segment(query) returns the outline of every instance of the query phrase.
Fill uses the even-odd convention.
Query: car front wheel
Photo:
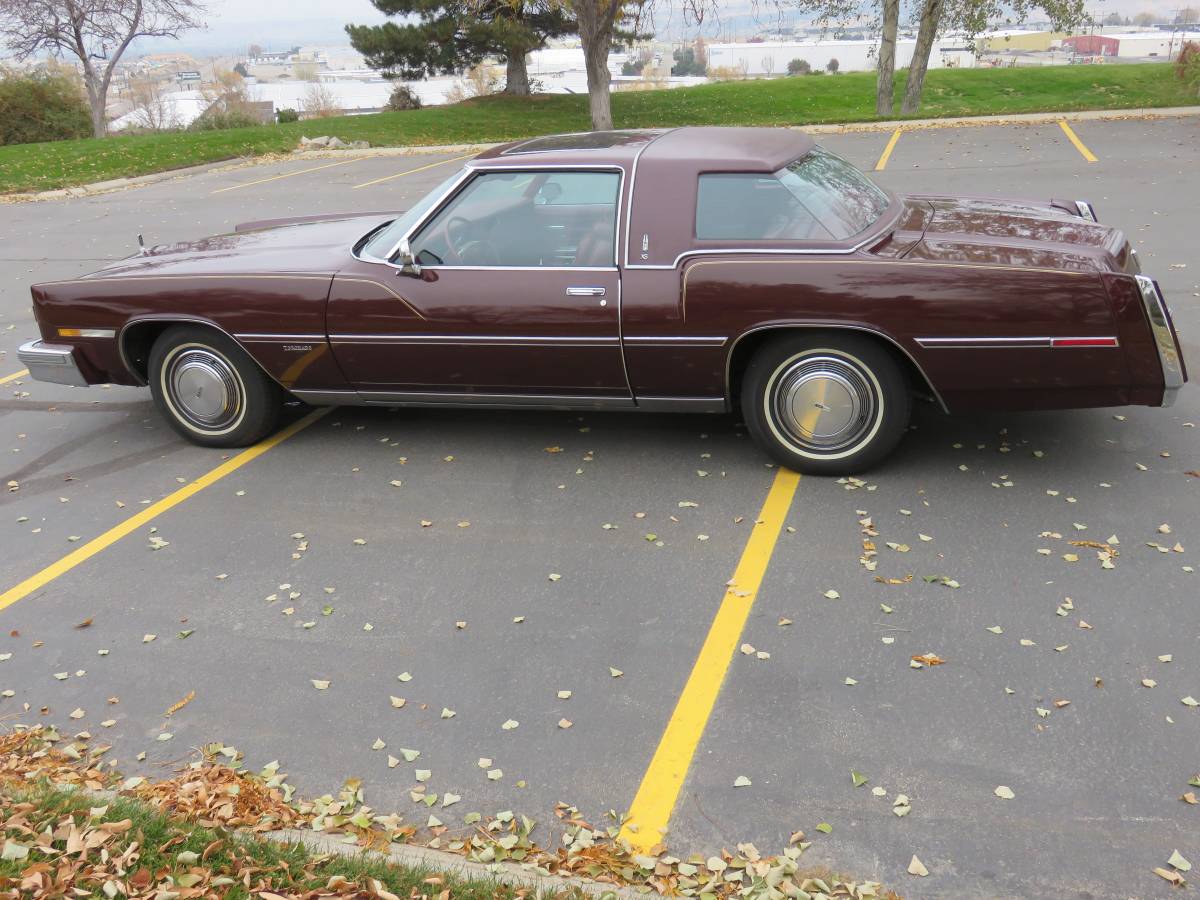
[[[177,432],[197,444],[216,447],[238,447],[253,444],[271,432],[277,423],[282,402],[281,390],[232,339],[216,331],[200,326],[176,326],[168,329],[157,339],[150,353],[148,379],[155,404]]]
[[[878,463],[892,451],[908,426],[912,403],[906,374],[889,350],[868,337],[814,332],[776,338],[761,347],[748,365],[742,382],[742,413],[753,436],[775,460],[794,470],[809,474],[842,475],[860,471]]]

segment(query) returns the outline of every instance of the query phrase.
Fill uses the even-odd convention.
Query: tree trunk
[[[101,138],[106,137],[106,93],[92,69],[88,66],[84,73],[84,80],[89,103],[94,137]]]
[[[878,63],[876,115],[893,115],[894,89],[893,85],[895,65],[895,52],[900,4],[898,0],[883,0],[882,21],[882,32]]]
[[[619,4],[614,0],[577,0],[572,5],[576,15],[578,30],[585,57],[592,131],[612,130],[613,124],[611,111],[610,78],[607,63],[616,11]]]
[[[523,50],[518,49],[509,51],[507,58],[506,81],[504,93],[511,95],[526,96],[530,95],[530,86],[525,54]]]
[[[911,114],[916,112],[919,106],[930,55],[940,22],[943,5],[943,0],[923,0],[919,30],[909,71],[901,110],[901,114]]]

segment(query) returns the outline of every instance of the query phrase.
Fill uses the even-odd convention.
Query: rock
[[[357,150],[364,150],[370,148],[370,142],[363,140],[350,142],[350,148]]]
[[[302,149],[323,149],[330,146],[330,142],[337,139],[326,136],[322,136],[310,139],[302,136],[300,140]]]
[[[327,149],[347,149],[350,145],[335,136],[327,139],[327,143],[325,145]]]

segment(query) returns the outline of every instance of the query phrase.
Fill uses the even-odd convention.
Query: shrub
[[[277,111],[276,117],[279,123],[289,123],[299,121],[299,112],[292,108],[284,108]]]
[[[807,60],[797,58],[790,61],[787,66],[787,71],[789,75],[801,75],[808,74],[812,71],[811,66]]]
[[[1182,45],[1175,67],[1176,75],[1187,84],[1197,88],[1198,94],[1200,94],[1200,43],[1188,41]]]
[[[73,139],[92,136],[92,128],[89,108],[76,82],[66,73],[49,71],[18,75],[12,72],[0,71],[0,145]]]
[[[820,69],[810,69],[803,74],[810,76],[820,76],[825,73]]]
[[[400,111],[421,109],[422,105],[420,98],[408,84],[399,84],[394,87],[384,108],[389,111]]]
[[[837,74],[841,65],[836,58],[831,58],[826,65],[826,70],[831,74]]]
[[[187,130],[192,131],[201,131],[222,130],[255,126],[260,124],[259,120],[246,111],[237,109],[223,110],[211,109],[190,124]]]

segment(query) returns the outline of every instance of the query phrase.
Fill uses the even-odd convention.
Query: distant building
[[[976,40],[980,51],[995,52],[1013,51],[1024,52],[1050,51],[1058,42],[1063,41],[1068,35],[1064,32],[1042,31],[1032,31],[1025,29],[1009,29],[987,33]]]
[[[748,43],[710,43],[706,45],[709,73],[719,70],[753,76],[774,74],[786,75],[789,62],[798,59],[806,61],[813,70],[824,70],[832,59],[837,59],[839,72],[875,70],[878,59],[878,40],[857,39],[853,40],[835,40],[767,41]],[[961,40],[949,36],[936,40],[930,56],[929,68],[973,68],[976,64],[976,54]],[[915,49],[915,39],[903,38],[897,41],[895,65],[898,69],[909,65]]]
[[[1076,35],[1063,38],[1062,45],[1080,55],[1135,59],[1172,59],[1186,41],[1200,41],[1200,32],[1181,32],[1153,31],[1149,32],[1110,32],[1101,34]]]

